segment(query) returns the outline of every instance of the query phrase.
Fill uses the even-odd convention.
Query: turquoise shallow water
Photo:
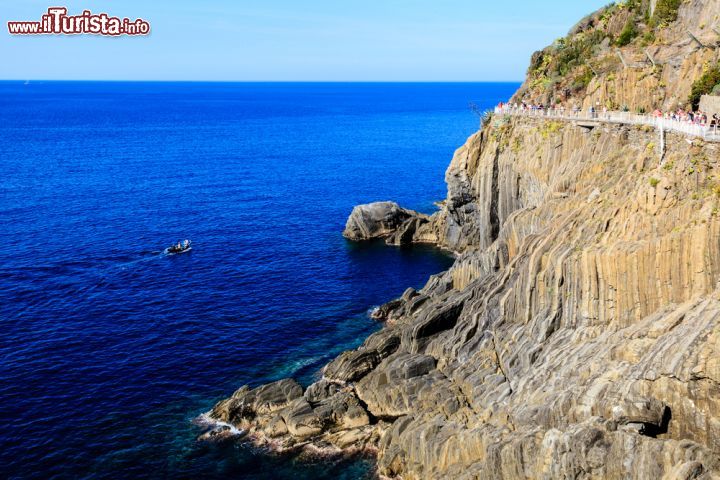
[[[0,83],[0,243],[0,421],[0,464],[6,478],[360,478],[372,474],[370,460],[356,459],[310,462],[262,454],[240,443],[207,444],[194,441],[201,430],[191,420],[243,384],[257,384],[293,375],[307,385],[324,363],[343,350],[356,346],[379,326],[367,317],[368,310],[397,296],[408,286],[422,287],[429,275],[446,269],[453,260],[432,248],[395,249],[377,243],[352,245],[340,237],[345,220],[354,204],[391,199],[416,210],[433,212],[433,202],[446,196],[442,177],[453,152],[478,126],[468,107],[470,100],[487,107],[511,96],[516,84],[341,84]],[[191,238],[195,246],[190,254],[166,257],[159,251],[179,238]]]

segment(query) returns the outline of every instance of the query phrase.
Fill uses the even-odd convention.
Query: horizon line
[[[458,84],[479,83],[489,83],[506,84],[523,83],[524,80],[174,80],[152,79],[22,79],[17,78],[13,79],[0,79],[0,82],[93,82],[98,83],[102,82],[113,83],[276,83],[280,84],[297,83],[369,83],[367,84],[376,83],[415,83],[419,84],[426,83],[454,83]]]

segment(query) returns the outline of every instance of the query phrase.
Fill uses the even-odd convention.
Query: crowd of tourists
[[[716,113],[710,116],[705,112],[701,111],[694,112],[692,111],[686,111],[681,108],[675,111],[668,111],[664,112],[658,109],[653,112],[653,116],[657,118],[662,118],[666,120],[670,120],[703,126],[717,127],[720,123],[720,116]]]
[[[576,104],[568,108],[564,104],[555,105],[547,105],[523,102],[519,103],[506,103],[500,102],[495,109],[495,113],[522,113],[535,114],[545,116],[555,116],[562,117],[569,116],[580,117],[583,112],[582,108]],[[606,106],[602,108],[591,106],[587,111],[588,116],[592,118],[601,118],[603,115],[607,117],[610,113]]]
[[[657,109],[650,114],[634,114],[628,111],[618,112],[611,111],[606,107],[600,107],[599,103],[586,109],[581,108],[578,104],[567,107],[563,104],[553,105],[544,105],[540,103],[530,103],[522,102],[506,103],[500,102],[495,109],[495,113],[521,114],[554,117],[572,117],[611,120],[634,119],[633,123],[656,123],[657,119],[663,119],[665,124],[681,127],[695,127],[698,132],[710,132],[716,135],[720,129],[720,115],[716,113],[712,115],[702,111],[691,111],[680,108],[673,111],[664,111]],[[636,120],[643,117],[648,121],[642,122]]]

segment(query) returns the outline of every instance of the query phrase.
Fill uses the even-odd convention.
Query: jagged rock
[[[398,310],[403,307],[404,303],[402,299],[396,299],[382,305],[374,310],[371,314],[371,318],[380,321],[386,321],[392,313]]]
[[[651,425],[659,428],[663,423],[667,408],[668,408],[664,403],[653,398],[645,399],[635,399],[626,397],[610,407],[610,411],[606,414],[606,418],[610,418],[622,424],[636,423],[644,425]]]
[[[423,302],[419,300],[415,301],[419,297],[426,299],[429,298],[421,294],[413,288],[408,288],[400,298],[391,301],[375,309],[372,313],[371,317],[377,320],[390,322],[405,315],[405,314],[418,308]]]
[[[373,334],[367,338],[364,344],[364,348],[375,350],[381,359],[384,359],[396,351],[400,344],[399,331],[392,329],[384,329]]]
[[[464,304],[462,297],[453,303],[437,305],[425,310],[413,324],[411,328],[404,329],[401,342],[408,351],[415,352],[419,352],[424,343],[427,339],[440,332],[453,328],[457,322]]]
[[[351,429],[368,425],[371,422],[367,413],[361,406],[355,406],[348,409],[344,416],[342,421],[342,425],[344,428]]]
[[[275,438],[280,437],[289,433],[287,425],[284,418],[278,414],[272,419],[265,429],[266,434],[270,438]]]
[[[376,369],[357,384],[357,393],[374,416],[384,418],[393,418],[411,414],[415,411],[430,406],[449,415],[458,411],[463,403],[458,392],[443,374],[435,369],[436,361],[432,356],[417,354],[397,353],[388,358]]]
[[[341,429],[354,429],[366,426],[370,424],[370,419],[366,410],[364,409],[356,395],[352,391],[345,390],[327,399],[315,408],[315,412],[322,421],[327,425],[329,424]]]
[[[415,234],[422,225],[428,222],[427,218],[423,217],[411,217],[405,221],[398,227],[396,231],[389,235],[386,240],[386,244],[398,246],[409,244],[413,242]]]
[[[329,381],[326,379],[321,379],[308,387],[303,395],[309,403],[315,404],[323,401],[333,396],[341,390],[341,386],[336,383]]]
[[[325,367],[324,376],[329,379],[342,382],[353,382],[358,380],[370,371],[385,358],[394,352],[400,344],[400,339],[398,333],[390,330],[383,330],[372,335],[367,339],[363,347],[357,350],[345,352],[338,357]]]
[[[236,422],[242,417],[251,417],[255,415],[265,415],[279,410],[287,406],[294,400],[302,396],[303,392],[302,388],[294,379],[284,379],[279,381],[252,389],[247,386],[240,388],[229,399],[219,402],[212,411],[212,416],[225,422]]]
[[[330,441],[341,449],[350,448],[357,449],[358,447],[362,447],[369,443],[373,434],[374,434],[375,430],[371,428],[356,428],[358,429],[344,430],[330,436]]]
[[[287,427],[288,432],[293,436],[301,439],[317,435],[322,432],[323,426],[319,417],[315,412],[307,401],[303,398],[298,398],[291,403],[284,413],[283,419]]]
[[[346,351],[326,366],[324,373],[326,377],[336,381],[347,382],[352,382],[358,380],[373,369],[381,360],[380,356],[377,351],[371,350],[361,350],[357,351]]]
[[[399,241],[408,236],[407,231],[410,231],[409,235],[411,238],[418,221],[426,221],[426,217],[416,212],[404,209],[394,202],[376,202],[369,204],[356,206],[353,210],[347,221],[343,234],[347,238],[354,241],[358,241],[389,237],[401,229],[400,237],[396,237],[394,241]]]
[[[238,435],[232,431],[231,427],[226,425],[222,425],[213,428],[199,436],[199,440],[203,441],[218,442],[229,441],[233,439],[237,439]]]

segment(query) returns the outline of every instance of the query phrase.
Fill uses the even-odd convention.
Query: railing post
[[[646,55],[650,61],[654,68],[655,66],[656,68],[656,63],[654,59],[650,53],[648,48],[647,50],[646,48],[645,53]]]
[[[688,29],[687,28],[687,33],[691,38],[694,41],[702,48],[705,48],[705,45]]]
[[[660,143],[659,162],[661,165],[663,160],[665,151],[665,141],[664,126],[664,122],[662,118],[658,118],[657,123],[660,133]]]
[[[625,69],[629,68],[624,58],[620,49],[616,49],[616,52],[620,59]]]

